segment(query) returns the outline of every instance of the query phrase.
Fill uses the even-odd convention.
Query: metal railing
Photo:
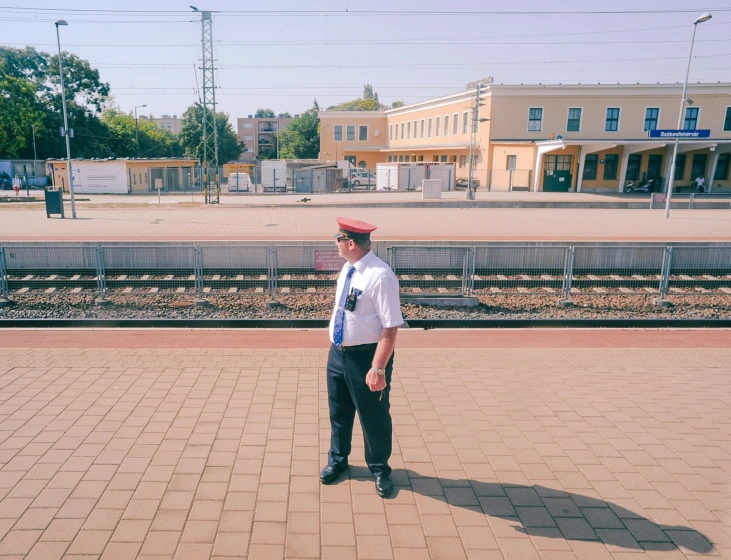
[[[263,295],[272,298],[289,294],[333,294],[344,262],[333,244],[248,245],[232,243],[215,245],[71,245],[37,244],[0,246],[0,297],[9,298],[35,294],[119,296],[140,295],[186,295],[204,298],[208,296]],[[731,295],[731,246],[694,245],[646,245],[642,246],[594,245],[487,244],[478,246],[429,245],[394,245],[386,248],[388,262],[399,280],[401,292],[416,295],[531,295],[558,296],[567,301],[576,296],[637,295],[657,297],[701,295]]]

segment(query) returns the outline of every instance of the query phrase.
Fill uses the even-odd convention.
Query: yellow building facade
[[[537,190],[599,192],[621,192],[629,179],[654,179],[658,190],[666,189],[670,172],[674,140],[649,138],[649,130],[676,129],[682,85],[491,85],[483,86],[474,144],[470,146],[476,93],[474,89],[429,101],[380,112],[321,112],[321,138],[320,161],[348,159],[357,166],[371,168],[384,161],[455,161],[458,179],[468,175],[470,148],[473,152],[476,180],[493,190],[526,189]],[[690,130],[709,129],[711,137],[680,141],[675,173],[675,186],[690,187],[696,177],[702,176],[713,190],[731,190],[731,83],[689,84],[682,129]]]

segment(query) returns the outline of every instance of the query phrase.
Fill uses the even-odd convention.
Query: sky
[[[228,113],[232,124],[262,107],[298,115],[312,106],[315,98],[322,108],[361,96],[363,85],[370,82],[384,105],[399,100],[408,104],[463,91],[468,82],[491,76],[496,83],[682,83],[685,77],[695,17],[708,10],[714,19],[698,25],[690,75],[690,82],[731,81],[731,0],[654,0],[574,1],[514,0],[509,2],[486,0],[271,0],[264,2],[221,0],[191,0],[201,10],[212,10],[218,110]],[[0,0],[0,44],[17,47],[34,46],[41,51],[57,53],[54,20],[65,19],[70,26],[60,28],[62,48],[88,60],[110,86],[115,103],[126,112],[141,104],[138,115],[180,115],[199,98],[201,48],[201,17],[190,9],[189,1]]]

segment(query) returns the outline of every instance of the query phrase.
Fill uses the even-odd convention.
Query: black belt
[[[339,350],[347,352],[365,351],[368,350],[375,350],[377,346],[377,343],[368,343],[370,344],[365,344],[346,346],[341,346],[337,347]]]

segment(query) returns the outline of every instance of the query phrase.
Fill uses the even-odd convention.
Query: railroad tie
[[[286,274],[282,276],[282,279],[285,280],[291,280],[291,275],[287,274]]]
[[[634,293],[633,290],[630,289],[625,287],[620,287],[618,288],[621,293]]]
[[[229,293],[236,293],[238,290],[238,288],[236,287],[230,287],[228,290]]]
[[[217,274],[212,276],[212,280],[219,280],[221,279],[221,275],[219,274]]]
[[[263,293],[264,291],[265,290],[261,287],[256,287],[255,289],[255,293]]]
[[[242,274],[238,274],[237,276],[236,274],[235,280],[239,281],[244,279],[244,276]]]
[[[655,288],[649,287],[645,287],[644,290],[649,293],[654,293],[659,291]]]
[[[522,274],[518,276],[523,280],[531,280],[530,276],[523,274]]]
[[[645,276],[637,274],[636,274],[632,276],[632,277],[639,280],[647,280],[647,278],[645,278]]]
[[[307,274],[307,279],[310,280],[315,280],[316,278],[317,277],[313,274],[309,274],[308,276]]]
[[[546,280],[552,281],[553,279],[552,275],[544,274],[542,276],[541,274],[541,279]]]
[[[284,293],[290,293],[291,291],[292,290],[288,287],[283,287],[282,289],[281,287],[281,292]]]
[[[720,290],[725,293],[731,294],[731,288],[725,287],[721,287]]]
[[[418,287],[414,287],[413,289],[414,293],[421,293],[422,289]]]
[[[681,289],[676,287],[670,287],[669,290],[670,292],[677,293],[684,293],[684,290]],[[730,291],[731,293],[731,290],[729,290]]]
[[[52,274],[48,276],[47,280],[53,280],[57,278],[59,276],[55,274]]]
[[[501,289],[497,287],[491,287],[490,290],[493,293],[501,293],[503,292],[502,289]]]
[[[570,291],[572,293],[579,293],[581,292],[580,288],[576,287],[572,287]]]
[[[28,287],[22,287],[24,288],[20,288],[16,293],[18,294],[22,294],[28,292],[30,288]]]
[[[54,287],[50,287],[45,290],[45,293],[52,293],[56,291],[56,288]]]
[[[71,293],[80,293],[82,290],[82,288],[80,287],[76,287],[71,290]]]
[[[446,288],[440,287],[438,289],[439,294],[440,293],[446,293],[449,291]]]
[[[267,275],[260,275],[259,278],[259,280],[267,280]]]
[[[701,293],[710,293],[710,291],[705,288],[701,287],[695,287],[695,290]]]
[[[165,280],[172,280],[174,279],[174,275],[170,274],[168,275],[166,275]]]
[[[428,275],[424,275],[424,279],[429,281],[433,281],[434,279],[432,275],[426,274]]]
[[[141,280],[148,280],[150,279],[150,275],[148,274],[146,274],[141,277]]]
[[[527,288],[523,287],[518,287],[517,290],[520,293],[529,293],[529,290]]]
[[[451,275],[447,275],[447,280],[458,280],[457,276],[455,275],[449,274]]]
[[[588,274],[590,275],[587,275],[587,278],[591,280],[599,280],[601,279],[597,276],[592,274]]]
[[[159,290],[159,288],[157,287],[151,287],[148,291],[148,293],[157,293]]]
[[[592,290],[598,293],[603,294],[607,294],[608,292],[605,288],[599,287],[593,287]]]
[[[683,280],[693,280],[693,278],[691,276],[683,274],[677,276]]]
[[[555,292],[554,288],[544,286],[543,288],[542,286],[542,290],[549,293],[555,293]]]
[[[69,279],[72,280],[78,280],[80,279],[80,275],[78,274],[74,275]]]
[[[482,279],[479,275],[475,274],[474,276],[473,274],[473,279],[476,281],[481,281]],[[498,279],[500,276],[501,275],[498,275]]]
[[[706,274],[702,277],[711,280],[718,280],[718,278],[714,276]]]
[[[502,274],[498,274],[497,276],[498,280],[508,281],[506,280],[508,280],[507,276],[506,276]]]
[[[188,278],[189,281],[194,281],[196,278],[196,276],[194,275],[189,275]]]
[[[316,288],[312,287],[308,287],[306,291],[309,293],[314,293],[316,292]]]
[[[623,280],[621,276],[613,274],[609,276],[611,279],[620,281]]]
[[[118,276],[117,280],[123,280],[127,279],[127,275],[125,274],[123,274]]]
[[[209,287],[204,287],[203,290],[204,293],[209,293],[211,292],[211,288]]]
[[[183,287],[179,287],[177,288],[176,289],[176,293],[183,293],[185,292],[185,288]]]
[[[34,275],[30,274],[21,279],[24,280],[30,280],[34,278]]]

